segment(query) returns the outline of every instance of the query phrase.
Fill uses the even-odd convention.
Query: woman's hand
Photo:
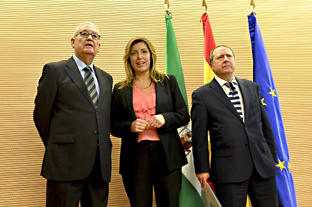
[[[139,119],[136,119],[131,125],[131,131],[134,132],[143,132],[147,127],[148,129],[149,123],[147,121]]]
[[[149,126],[150,126],[154,127],[159,128],[164,125],[166,121],[165,120],[164,116],[160,114],[159,115],[155,115],[149,120],[148,121]]]

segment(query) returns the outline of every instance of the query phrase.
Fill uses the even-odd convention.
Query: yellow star
[[[289,161],[288,164],[289,171],[291,171],[291,166]]]
[[[271,94],[271,95],[276,97],[275,90],[276,89],[272,90],[271,88],[271,92],[268,93]]]
[[[286,161],[281,162],[283,161],[277,160],[280,162],[275,166],[280,167],[281,172],[283,169],[286,169],[285,165],[284,167],[284,162]]]
[[[264,106],[268,104],[264,103],[264,98],[262,98],[261,101]]]

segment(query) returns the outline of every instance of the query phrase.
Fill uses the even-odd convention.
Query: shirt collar
[[[87,65],[76,56],[75,55],[74,53],[73,57],[80,72],[81,71],[87,66]],[[93,66],[93,62],[88,66],[91,68],[91,72],[93,72],[94,71]]]
[[[223,86],[227,81],[224,80],[215,75],[215,78],[220,85],[221,86]],[[234,75],[232,82],[233,83],[236,85],[238,84],[235,76]]]

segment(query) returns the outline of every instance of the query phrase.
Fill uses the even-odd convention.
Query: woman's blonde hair
[[[150,66],[150,76],[152,80],[156,83],[157,82],[162,82],[166,76],[168,78],[167,74],[161,71],[160,72],[156,66],[156,63],[157,57],[155,49],[151,42],[146,38],[144,37],[133,37],[128,43],[125,49],[123,60],[124,62],[124,66],[126,74],[126,79],[122,81],[119,82],[119,89],[126,87],[132,86],[132,82],[135,77],[135,72],[131,65],[130,58],[131,50],[132,46],[138,43],[142,42],[146,44],[149,51],[151,55]]]

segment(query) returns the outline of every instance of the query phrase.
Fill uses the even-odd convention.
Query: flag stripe
[[[180,194],[180,207],[202,207],[204,206],[200,195],[198,192],[185,176],[182,173],[182,186]]]
[[[216,46],[214,38],[211,27],[208,16],[205,12],[202,16],[203,29],[204,37],[204,54],[205,66],[204,79],[204,83],[209,83],[214,77],[214,73],[211,68],[209,64],[210,63],[209,58],[209,56],[211,52]]]
[[[186,104],[188,109],[188,103],[186,90],[183,72],[180,58],[178,48],[174,31],[173,26],[171,21],[171,17],[170,14],[172,13],[167,13],[165,17],[166,19],[166,25],[167,29],[166,36],[166,45],[165,66],[165,72],[168,74],[174,75],[176,78],[181,92]]]

